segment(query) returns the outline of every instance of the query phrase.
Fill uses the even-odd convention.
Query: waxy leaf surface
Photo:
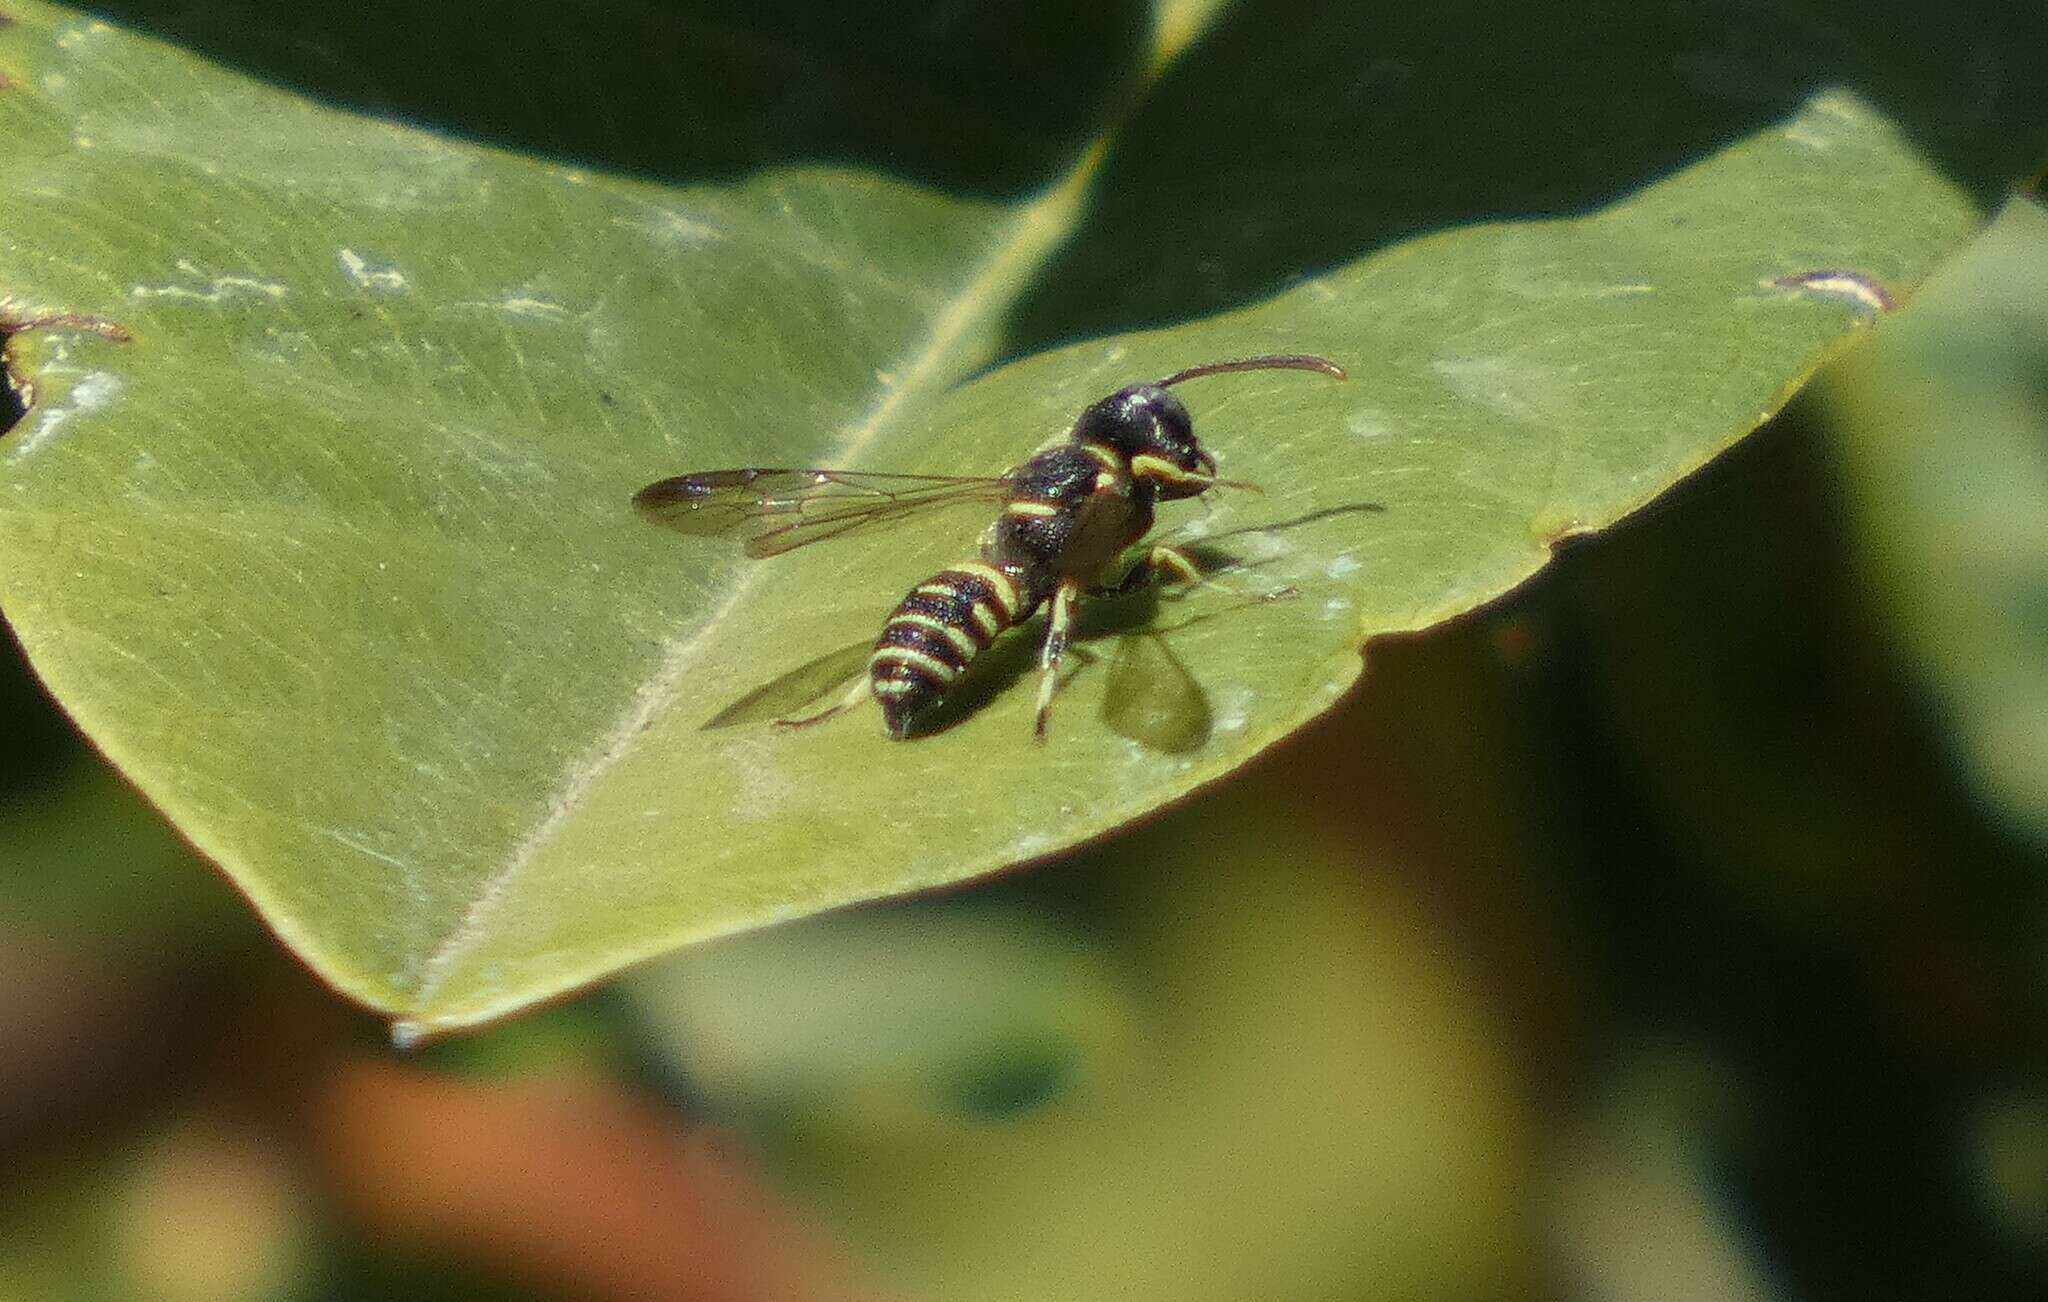
[[[114,5],[121,24],[14,2],[0,41],[0,288],[28,413],[0,442],[0,601],[45,681],[97,743],[327,981],[423,1033],[485,1021],[693,940],[980,874],[1102,834],[1224,775],[1324,710],[1358,677],[1366,638],[1437,623],[1511,590],[1563,536],[1611,523],[1754,427],[1873,314],[1868,286],[1899,295],[1977,227],[1981,202],[2040,148],[2041,114],[1983,61],[2037,48],[1992,6],[1866,34],[1863,7],[1773,19],[1747,7],[1644,15],[1636,6],[1476,5],[1460,21],[1279,6],[1052,7],[1010,20],[909,5],[872,31],[826,7],[453,6],[291,33],[272,7]],[[997,650],[978,705],[930,739],[888,742],[871,711],[800,733],[701,725],[772,680],[863,635],[914,582],[974,549],[972,518],[765,560],[647,527],[626,505],[641,484],[687,470],[752,464],[988,475],[1062,432],[1083,404],[1125,383],[1222,357],[1284,350],[1333,356],[1353,379],[1269,372],[1201,380],[1182,391],[1225,472],[1267,490],[1168,509],[1161,526],[1242,560],[1241,587],[1299,590],[1267,605],[1215,593],[1101,609],[1042,749],[1029,744],[1028,647]],[[1104,724],[1104,689],[1150,659],[1199,688],[1207,717],[1151,747]],[[118,321],[128,343],[50,317],[64,312]],[[1830,268],[1852,274],[1801,289],[1780,281]],[[1112,638],[1160,639],[1119,663]]]

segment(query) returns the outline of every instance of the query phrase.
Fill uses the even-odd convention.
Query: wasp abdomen
[[[970,562],[945,570],[914,588],[888,617],[869,662],[870,687],[881,706],[887,728],[894,736],[906,736],[916,715],[940,698],[958,679],[978,652],[987,648],[1002,631],[1028,617],[1036,605],[1011,576],[993,566]]]

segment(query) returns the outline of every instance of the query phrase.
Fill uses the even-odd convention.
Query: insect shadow
[[[1254,534],[1276,533],[1306,527],[1331,519],[1354,514],[1377,514],[1386,512],[1384,504],[1366,501],[1340,504],[1315,510],[1293,518],[1275,522],[1243,525],[1238,527],[1207,534],[1205,540],[1212,543],[1220,540]],[[1241,563],[1232,562],[1233,568],[1242,568]]]
[[[780,721],[815,705],[866,672],[876,640],[866,637],[808,660],[754,688],[714,714],[700,726],[706,730]],[[959,723],[1011,688],[1037,666],[1037,641],[1025,625],[1006,633],[974,660],[958,684],[920,719],[915,735],[929,735]],[[1097,600],[1086,605],[1077,624],[1075,656],[1084,662],[1090,658],[1085,643],[1143,627],[1157,607],[1160,594],[1149,589],[1121,598]]]
[[[1205,744],[1214,728],[1207,694],[1172,649],[1166,636],[1210,619],[1293,595],[1292,590],[1245,594],[1241,600],[1182,619],[1169,619],[1165,613],[1192,593],[1153,584],[1126,594],[1098,596],[1083,605],[1075,630],[1075,675],[1101,661],[1088,644],[1113,640],[1102,715],[1112,730],[1163,753],[1183,753]],[[784,720],[822,701],[867,671],[875,640],[865,638],[811,659],[753,688],[700,725],[709,730]],[[1013,629],[975,659],[957,685],[920,719],[913,735],[928,735],[945,730],[973,715],[1037,668],[1037,637]],[[1183,547],[1206,576],[1250,575],[1263,562],[1245,561],[1205,541]],[[1380,510],[1375,504],[1324,510],[1293,520],[1232,533],[1266,532],[1298,526],[1351,510]]]

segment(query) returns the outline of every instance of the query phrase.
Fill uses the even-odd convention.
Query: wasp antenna
[[[1210,486],[1243,490],[1263,496],[1265,491],[1260,485],[1252,481],[1216,479],[1212,481]]]
[[[1313,355],[1265,355],[1211,363],[1185,369],[1157,382],[1155,387],[1166,388],[1190,379],[1224,373],[1263,369],[1291,369],[1319,372],[1340,380],[1348,379],[1345,369],[1328,359]]]

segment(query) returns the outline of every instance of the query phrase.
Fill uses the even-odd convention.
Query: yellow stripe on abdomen
[[[947,638],[960,652],[963,657],[970,659],[982,649],[982,643],[976,640],[972,634],[949,624],[934,616],[916,612],[904,612],[893,615],[888,622],[888,626],[907,625],[930,629]]]
[[[940,684],[950,684],[960,671],[937,656],[913,647],[894,645],[886,645],[877,648],[870,657],[870,671],[889,665],[901,665],[906,666]]]

